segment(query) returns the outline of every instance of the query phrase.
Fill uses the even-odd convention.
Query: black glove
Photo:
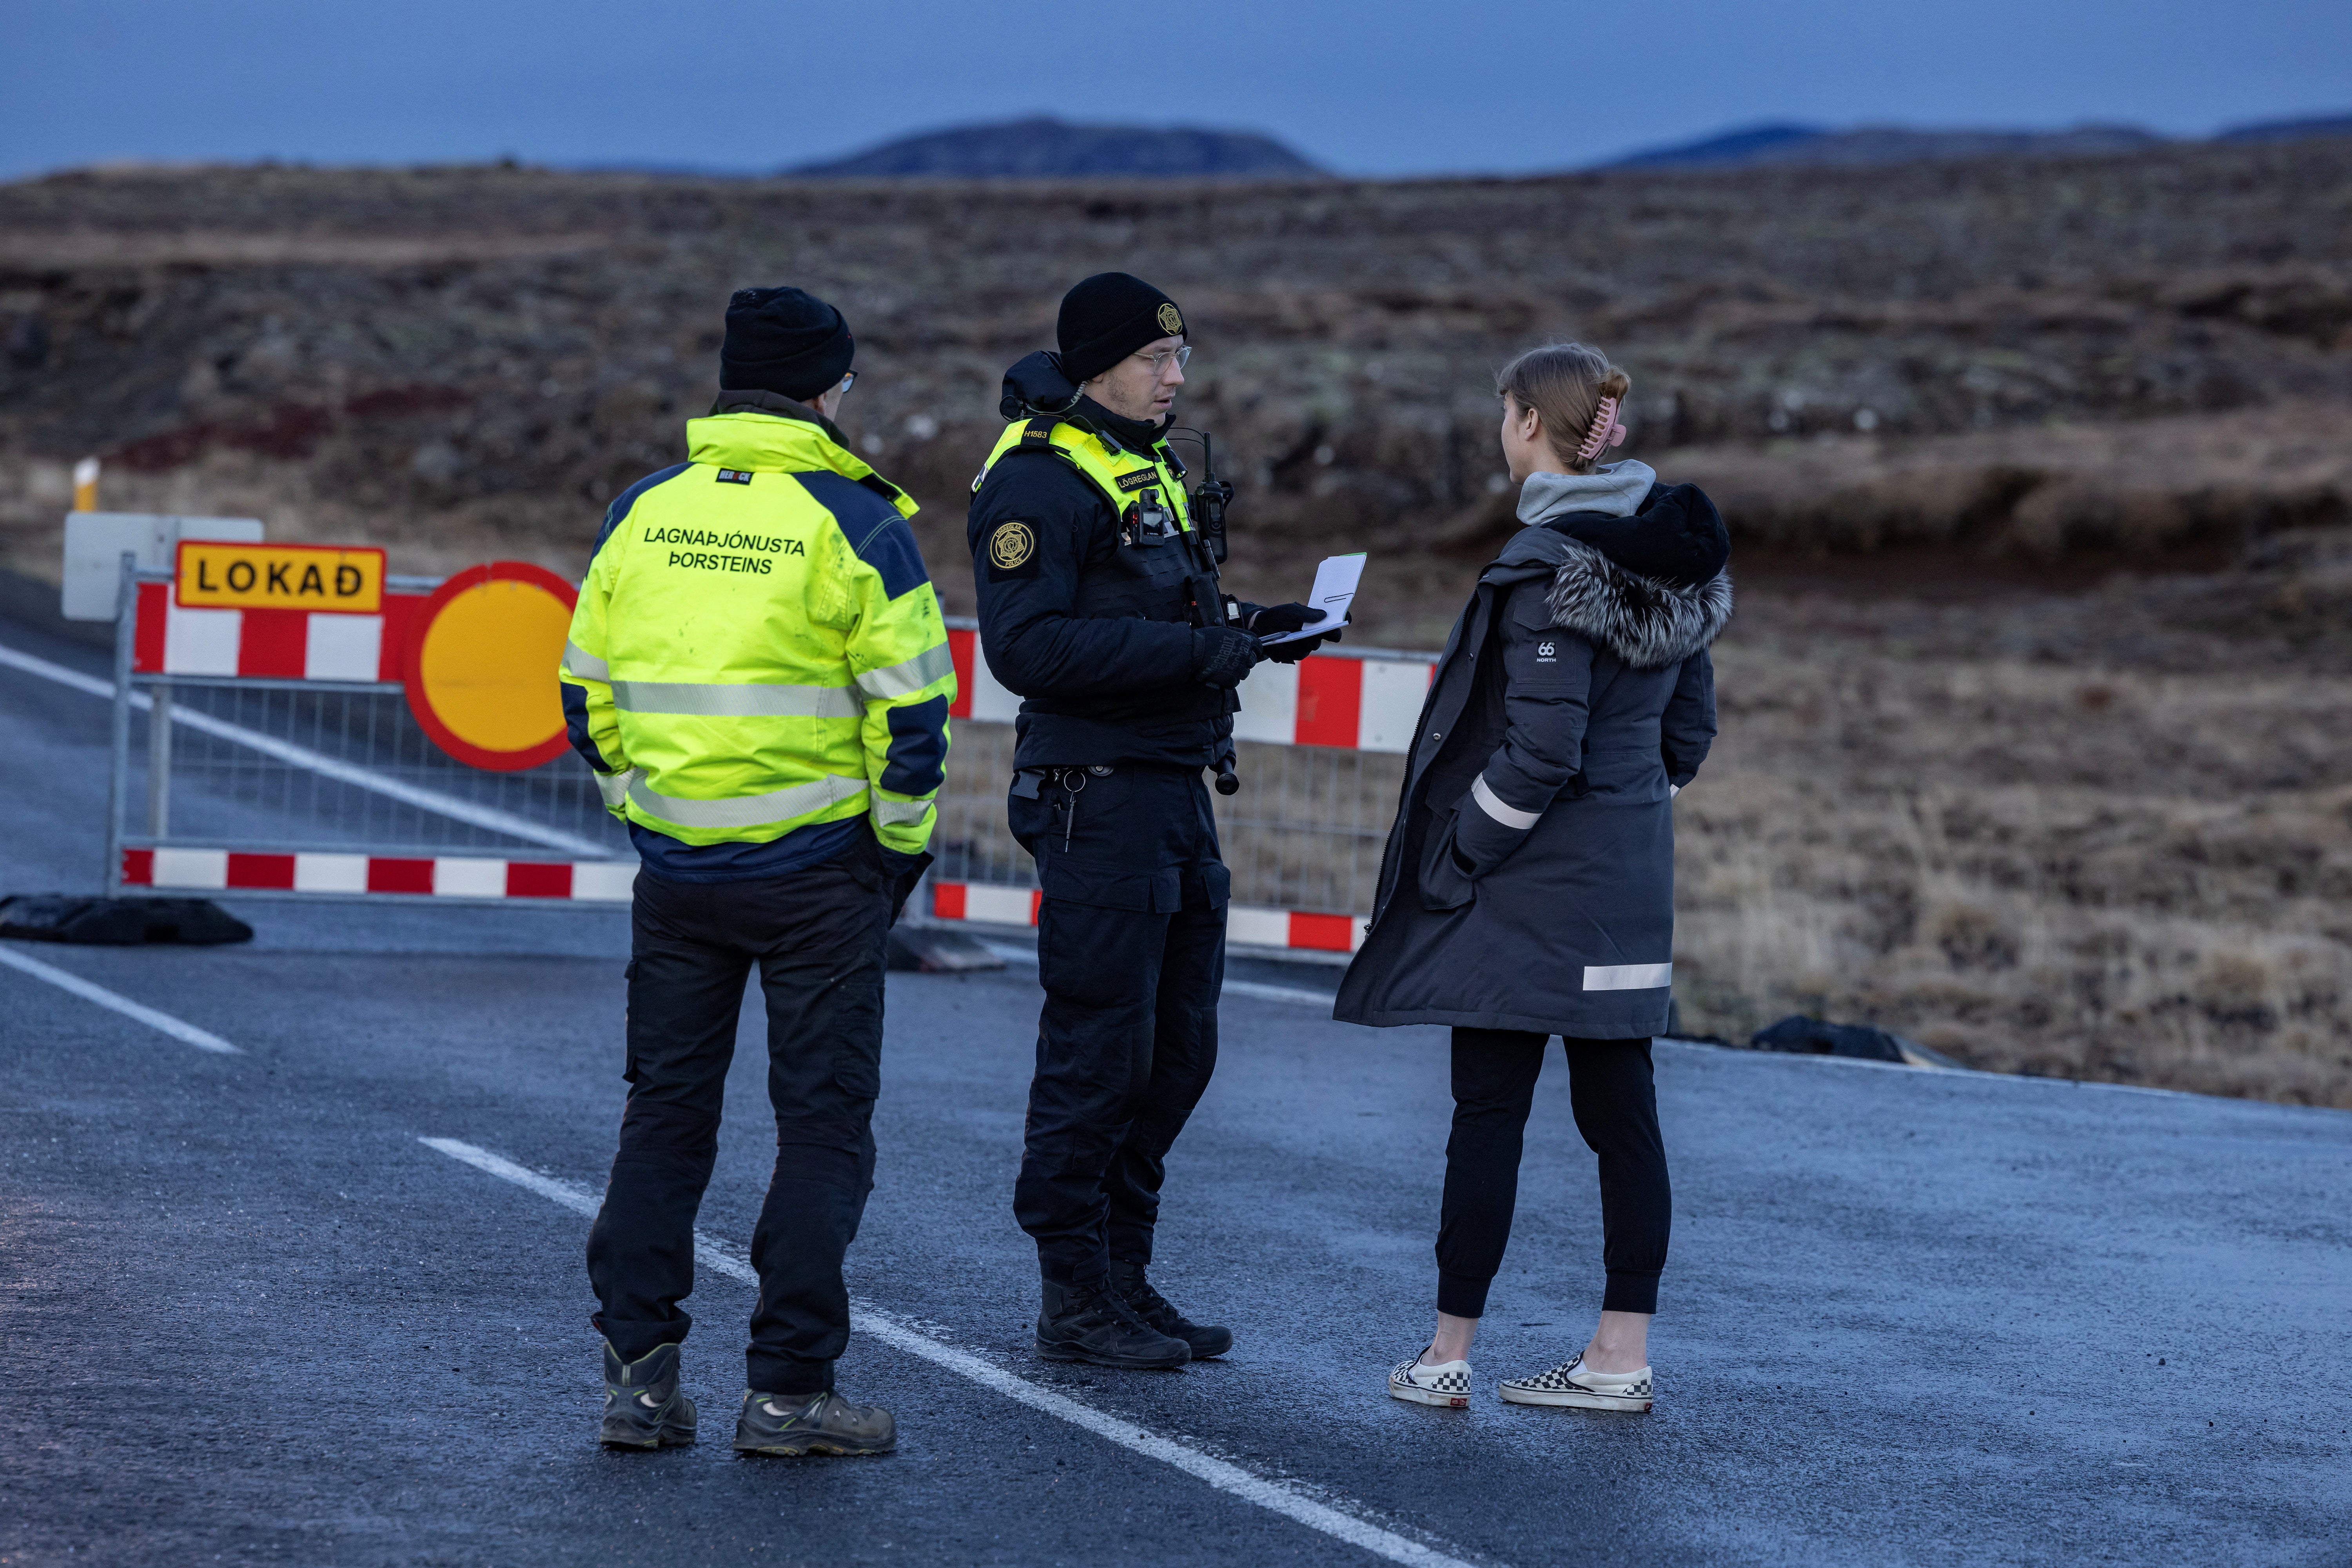
[[[1301,603],[1293,602],[1268,607],[1243,605],[1244,623],[1249,630],[1261,637],[1296,631],[1319,619],[1319,613]]]
[[[1228,690],[1237,686],[1264,655],[1255,637],[1249,633],[1227,625],[1194,628],[1190,666],[1194,678],[1206,687]]]
[[[1307,605],[1295,602],[1264,608],[1244,605],[1245,624],[1255,636],[1264,637],[1296,631],[1321,618],[1318,612]],[[1339,631],[1336,629],[1312,638],[1302,638],[1264,648],[1265,657],[1277,663],[1293,664],[1307,657],[1324,642],[1339,640]]]

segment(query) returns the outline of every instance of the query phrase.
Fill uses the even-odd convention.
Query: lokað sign
[[[520,771],[546,762],[565,749],[566,727],[557,675],[576,599],[573,587],[551,572],[526,563],[496,562],[465,570],[446,579],[410,620],[404,668],[406,702],[421,726],[442,750],[463,763],[488,771]]]
[[[174,600],[183,608],[224,609],[272,609],[371,615],[381,613],[386,555],[381,548],[289,545],[182,540],[176,551]]]

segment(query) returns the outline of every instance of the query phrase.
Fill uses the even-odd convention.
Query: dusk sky
[[[68,0],[12,5],[0,67],[0,178],[96,162],[257,159],[382,163],[492,160],[772,169],[945,124],[1045,111],[1073,120],[1262,129],[1342,174],[1397,174],[1563,168],[1762,121],[2035,128],[2113,120],[2188,135],[2249,120],[2352,111],[2352,7],[2338,0],[2259,0],[2223,7],[2179,0],[1980,0],[1968,5],[1875,0],[1666,0],[1652,4],[1201,3],[789,5],[756,0],[407,0],[397,5],[253,0]]]

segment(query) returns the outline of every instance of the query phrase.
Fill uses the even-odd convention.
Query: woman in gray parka
[[[1530,351],[1501,373],[1502,442],[1524,525],[1484,572],[1437,664],[1383,861],[1375,915],[1337,999],[1337,1018],[1373,1026],[1451,1025],[1454,1110],[1438,1242],[1437,1328],[1427,1349],[1391,1372],[1395,1397],[1459,1408],[1470,1396],[1468,1352],[1509,1236],[1524,1130],[1549,1036],[1564,1037],[1577,1128],[1598,1156],[1607,1279],[1597,1331],[1581,1352],[1548,1371],[1500,1384],[1505,1401],[1646,1412],[1654,1399],[1645,1340],[1668,1242],[1670,1192],[1652,1080],[1650,1042],[1667,1024],[1673,930],[1672,796],[1695,777],[1717,731],[1709,645],[1731,616],[1727,533],[1713,504],[1693,486],[1662,486],[1640,461],[1595,462],[1625,435],[1617,415],[1631,381],[1595,349],[1569,343]]]

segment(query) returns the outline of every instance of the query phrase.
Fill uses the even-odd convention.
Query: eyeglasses
[[[1139,352],[1132,356],[1146,361],[1151,367],[1155,376],[1163,375],[1171,359],[1180,372],[1188,363],[1193,350],[1189,344],[1173,350],[1166,350],[1148,354]]]

